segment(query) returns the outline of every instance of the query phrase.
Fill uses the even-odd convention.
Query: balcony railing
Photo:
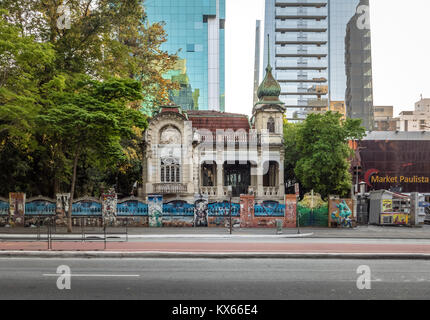
[[[154,184],[154,191],[155,193],[164,194],[169,194],[186,193],[187,191],[187,186],[186,184],[178,183],[157,183],[159,184]]]
[[[212,187],[202,186],[201,188],[202,194],[209,196],[217,196],[217,187]]]
[[[263,196],[266,197],[274,197],[281,196],[279,187],[263,187]]]

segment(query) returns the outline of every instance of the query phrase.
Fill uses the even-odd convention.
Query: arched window
[[[268,120],[267,125],[267,129],[269,132],[270,133],[275,133],[275,120],[271,116]]]
[[[162,183],[179,183],[181,180],[181,176],[179,160],[175,158],[165,158],[161,159],[161,170],[160,174]]]

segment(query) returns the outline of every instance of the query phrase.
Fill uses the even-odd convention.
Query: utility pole
[[[231,209],[232,193],[232,186],[230,185],[229,187],[228,185],[229,202],[229,222],[230,232],[230,236],[232,233],[232,214]]]

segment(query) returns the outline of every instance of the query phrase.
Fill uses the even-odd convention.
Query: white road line
[[[140,277],[140,275],[124,275],[106,274],[43,274],[43,276],[48,277],[58,277],[62,276],[79,277]]]

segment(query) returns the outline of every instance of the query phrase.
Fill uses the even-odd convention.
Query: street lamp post
[[[232,186],[230,186],[232,185],[228,186],[229,203],[229,222],[230,232],[230,236],[232,233],[232,214],[231,209],[232,193]]]

